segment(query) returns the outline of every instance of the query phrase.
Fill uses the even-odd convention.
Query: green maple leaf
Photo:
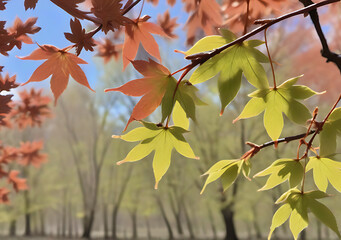
[[[251,165],[248,159],[234,159],[232,160],[222,160],[214,164],[207,172],[203,174],[203,176],[208,175],[208,176],[202,189],[201,194],[203,193],[207,186],[209,184],[212,182],[218,180],[216,179],[221,179],[224,191],[225,191],[234,183],[238,176],[241,170],[247,179],[250,172]]]
[[[157,189],[159,182],[169,168],[171,160],[171,155],[173,148],[182,155],[188,158],[198,159],[189,145],[182,135],[188,131],[180,127],[174,126],[166,128],[164,127],[159,127],[155,124],[141,121],[143,127],[136,128],[124,135],[120,136],[113,136],[116,138],[120,138],[126,141],[131,142],[141,141],[140,143],[133,148],[127,155],[125,159],[117,163],[118,165],[127,162],[134,162],[142,159],[154,151],[153,168],[155,179],[155,189]]]
[[[325,123],[322,130],[319,135],[320,135],[320,155],[323,156],[327,156],[335,153],[337,144],[336,137],[341,134],[341,107],[334,109]]]
[[[174,97],[174,93],[176,86],[176,82],[172,82],[167,89],[164,97],[161,104],[162,110],[162,118],[161,122],[165,121],[165,120],[171,113],[175,105],[177,102],[185,113],[187,119],[190,118],[194,121],[197,121],[195,116],[196,112],[196,105],[206,105],[206,103],[202,102],[197,96],[198,89],[186,80],[183,80],[178,86]],[[179,111],[179,109],[176,110]],[[181,120],[184,121],[186,120]]]
[[[283,224],[289,219],[289,223],[290,229],[293,235],[295,240],[298,238],[299,233],[307,227],[309,223],[308,214],[308,209],[324,224],[334,231],[338,235],[339,239],[341,236],[338,229],[337,223],[335,217],[331,211],[324,205],[317,201],[317,199],[328,197],[326,193],[319,191],[315,191],[307,192],[303,193],[297,189],[291,189],[283,194],[275,203],[284,203],[275,213],[272,219],[272,223],[270,228],[270,232],[268,236],[268,240],[270,240],[273,232],[275,229]]]
[[[204,82],[210,79],[219,73],[218,86],[221,103],[221,115],[225,108],[236,96],[241,86],[242,72],[251,85],[259,89],[265,89],[269,87],[266,73],[263,67],[260,63],[268,62],[268,58],[254,47],[257,47],[265,42],[258,40],[249,40],[242,43],[232,46],[206,61],[195,70],[189,80],[192,84],[196,84]],[[186,56],[215,49],[220,47],[236,39],[236,36],[231,32],[224,29],[220,29],[222,36],[209,36],[200,40],[190,49],[184,53]]]
[[[256,174],[254,177],[260,177],[270,175],[265,185],[260,189],[259,190],[261,191],[270,189],[282,183],[287,180],[288,180],[291,188],[296,187],[301,181],[303,176],[304,170],[302,164],[298,161],[294,159],[279,159],[272,163],[269,167],[262,171]]]
[[[328,180],[334,188],[338,191],[341,192],[341,162],[338,162],[333,160],[329,158],[321,157],[310,157],[306,169],[307,172],[311,170],[313,170],[313,175],[314,181],[316,185],[321,191],[326,192],[328,185]]]
[[[264,125],[267,132],[272,140],[276,140],[280,137],[284,124],[283,113],[293,122],[303,125],[311,116],[309,110],[301,103],[296,100],[306,99],[318,93],[305,86],[294,85],[301,76],[299,76],[286,81],[275,89],[271,88],[257,90],[248,95],[253,98],[247,103],[242,112],[234,121],[241,119],[244,119],[256,116],[263,112],[264,112]]]

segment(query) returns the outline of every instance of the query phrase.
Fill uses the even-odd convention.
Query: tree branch
[[[308,134],[306,133],[304,133],[293,136],[286,137],[279,139],[275,141],[271,141],[264,143],[258,146],[262,149],[270,146],[279,144],[280,143],[284,143],[282,142],[288,143],[295,140],[298,140],[304,137],[312,134],[315,133],[315,130],[311,130]]]
[[[251,158],[255,155],[262,149],[273,145],[277,146],[280,143],[284,143],[282,142],[288,143],[292,141],[301,139],[308,136],[309,135],[316,133],[316,130],[312,130],[307,133],[304,133],[292,136],[286,137],[272,141],[267,142],[260,145],[255,144],[251,142],[246,142],[246,144],[252,147],[249,151],[245,152],[240,159],[247,159]]]
[[[322,47],[321,53],[322,57],[326,58],[328,63],[329,62],[333,62],[338,68],[341,73],[341,55],[335,53],[330,51],[329,47],[321,26],[318,13],[316,9],[312,9],[314,10],[309,11],[310,18],[314,25],[317,34],[320,40]],[[306,7],[314,5],[314,4],[315,3],[310,0],[298,0]]]
[[[313,10],[326,5],[337,2],[340,2],[340,0],[326,0],[321,2],[309,5],[309,6],[303,8],[281,16],[280,17],[267,20],[265,24],[257,28],[246,34],[231,42],[213,50],[194,54],[185,57],[185,59],[191,60],[192,61],[192,65],[197,65],[202,64],[211,58],[232,46],[241,43],[247,39],[268,28],[273,25],[286,19],[299,15],[307,13],[309,13]]]

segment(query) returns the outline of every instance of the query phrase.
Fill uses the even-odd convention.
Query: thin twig
[[[141,0],[137,0],[125,9],[123,9],[122,15],[125,15],[127,13],[138,4]]]
[[[341,73],[341,55],[335,53],[331,51],[330,50],[326,39],[321,26],[318,13],[316,9],[312,9],[314,10],[309,11],[310,18],[314,25],[317,34],[320,40],[322,47],[321,53],[322,57],[326,58],[328,63],[329,62],[333,62],[338,68]],[[310,0],[298,0],[306,7],[314,5],[314,3]]]
[[[277,88],[275,74],[273,63],[270,53],[268,45],[267,36],[267,27],[264,31],[265,43],[266,48],[270,63],[273,76],[273,85],[274,83],[273,89],[276,90]]]
[[[230,47],[234,45],[242,43],[242,42],[251,37],[277,23],[292,17],[310,12],[312,10],[332,3],[339,2],[341,1],[341,0],[326,0],[321,2],[310,5],[309,6],[289,13],[273,19],[261,26],[244,35],[233,41],[220,47],[213,50],[194,54],[184,57],[189,60],[190,60],[197,65],[202,64],[211,58]]]

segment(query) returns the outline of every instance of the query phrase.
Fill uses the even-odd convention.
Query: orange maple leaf
[[[18,155],[19,153],[17,148],[9,146],[6,146],[1,149],[0,163],[5,164],[7,164],[14,161],[18,158]],[[0,173],[0,178],[2,174],[1,175],[1,170]]]
[[[173,33],[174,30],[179,24],[176,23],[177,19],[177,17],[171,19],[170,17],[169,10],[168,10],[162,15],[158,15],[157,21],[160,26],[167,35],[171,38],[178,38],[178,36],[177,35]]]
[[[29,9],[33,9],[35,8],[38,1],[39,0],[25,0],[24,5],[25,6],[25,10]]]
[[[71,42],[76,44],[76,50],[77,56],[78,56],[83,48],[87,51],[93,51],[93,46],[97,45],[94,42],[93,37],[92,39],[93,34],[92,32],[88,33],[86,33],[85,29],[82,28],[80,21],[76,18],[74,20],[70,19],[70,25],[72,33],[64,33],[65,37]]]
[[[129,96],[143,96],[134,108],[126,126],[124,132],[130,123],[135,120],[141,120],[145,118],[151,114],[160,105],[162,100],[164,96],[168,85],[171,81],[175,81],[170,72],[167,68],[162,65],[157,63],[149,58],[149,62],[140,60],[132,61],[134,68],[142,74],[144,78],[132,80],[125,84],[117,88],[105,89],[105,92],[112,91],[119,91]]]
[[[69,75],[71,75],[74,80],[83,85],[89,88],[90,90],[95,92],[90,86],[84,73],[78,64],[88,64],[85,61],[73,54],[67,52],[68,49],[59,49],[54,46],[50,45],[42,45],[37,49],[32,52],[29,56],[18,58],[25,60],[39,60],[48,59],[44,63],[39,66],[33,73],[29,80],[22,85],[25,85],[30,82],[39,82],[44,80],[52,74],[50,85],[51,83],[51,89],[54,95],[56,105],[58,98],[61,94],[66,88],[69,80]]]
[[[96,41],[97,48],[97,52],[96,56],[99,56],[103,58],[105,64],[109,62],[112,57],[117,61],[121,52],[122,46],[122,44],[117,44],[115,45],[110,39],[106,38],[105,40],[104,38],[104,42],[100,42]]]
[[[17,193],[20,190],[24,190],[28,189],[28,187],[26,183],[26,179],[18,178],[17,176],[19,173],[19,171],[14,171],[14,170],[10,172],[8,176],[8,182],[11,184],[13,184],[13,187]]]
[[[9,200],[8,195],[10,192],[8,189],[4,188],[0,188],[0,203],[9,203]]]
[[[0,10],[5,10],[6,9],[5,5],[6,5],[8,0],[0,0]]]
[[[78,9],[78,4],[82,3],[85,1],[83,0],[49,0],[65,11],[71,15],[77,18],[82,19],[86,19],[88,18],[87,14],[90,12],[86,12]]]
[[[127,17],[123,16],[121,8],[122,6],[121,0],[92,0],[92,6],[91,10],[95,16],[101,20],[102,28],[102,30],[106,33],[110,30],[115,31],[113,30],[118,29],[123,25],[129,20]]]
[[[167,37],[167,34],[163,31],[161,27],[151,22],[147,22],[151,17],[146,15],[141,18],[138,18],[133,21],[126,24],[125,29],[125,38],[122,51],[123,57],[123,68],[124,70],[131,60],[134,60],[138,50],[139,44],[141,43],[145,50],[152,56],[156,58],[161,61],[160,53],[158,47],[157,43],[151,34],[155,34]]]
[[[214,33],[213,29],[221,26],[223,22],[222,23],[221,6],[214,0],[201,0],[199,1],[195,1],[194,6],[196,5],[196,8],[192,15],[188,19],[185,28],[187,28],[187,42],[190,46],[194,42],[197,29],[203,29],[206,35],[210,35]],[[193,5],[188,5],[191,6]]]
[[[39,27],[35,26],[35,24],[37,20],[37,18],[31,18],[27,19],[25,23],[22,22],[20,18],[16,17],[12,27],[8,28],[8,32],[15,38],[15,41],[12,43],[16,45],[18,49],[21,49],[22,43],[23,42],[27,44],[33,44],[33,43],[32,39],[26,34],[34,34],[40,31],[42,29]]]
[[[16,83],[16,75],[14,75],[10,77],[8,73],[3,77],[1,73],[0,76],[0,92],[3,91],[9,91],[13,88],[15,88],[19,86],[20,85]]]
[[[44,122],[46,118],[51,118],[52,114],[50,109],[48,105],[51,101],[50,97],[46,96],[42,96],[42,90],[35,90],[33,87],[30,91],[24,90],[19,92],[20,100],[14,102],[13,107],[9,115],[11,116],[11,120],[18,125],[19,129],[23,129],[29,126],[33,127],[36,126],[40,126]]]
[[[43,147],[43,141],[35,141],[33,142],[29,142],[21,143],[21,148],[20,146],[19,152],[21,153],[21,157],[19,163],[25,166],[29,165],[33,165],[33,166],[38,168],[41,164],[47,161],[47,154],[43,154],[39,152]]]

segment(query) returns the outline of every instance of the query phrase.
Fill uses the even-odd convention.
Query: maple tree
[[[221,106],[220,114],[224,115],[224,111],[237,96],[242,86],[242,78],[246,79],[253,91],[248,95],[250,99],[234,122],[254,117],[264,112],[263,123],[271,141],[260,145],[246,142],[251,149],[238,158],[218,161],[203,174],[207,175],[202,194],[209,184],[220,179],[224,191],[231,187],[241,173],[248,179],[252,170],[251,159],[264,148],[271,146],[280,147],[280,143],[297,141],[298,145],[293,157],[284,156],[274,162],[264,170],[256,173],[255,177],[269,176],[265,184],[260,190],[264,191],[288,181],[290,188],[275,202],[282,205],[274,214],[268,237],[270,239],[274,230],[288,220],[294,240],[309,225],[308,210],[341,238],[333,213],[318,200],[331,196],[326,193],[329,182],[336,190],[341,191],[339,181],[341,177],[340,163],[336,154],[337,138],[341,133],[341,108],[337,106],[341,100],[340,90],[335,103],[321,121],[316,120],[320,117],[318,107],[311,113],[302,100],[321,94],[303,85],[296,85],[302,76],[291,78],[278,85],[273,61],[268,45],[267,30],[280,22],[298,15],[309,15],[322,45],[321,56],[341,69],[340,55],[331,51],[321,26],[317,9],[328,4],[332,10],[334,5],[341,0],[325,0],[315,4],[309,0],[300,0],[296,3],[289,3],[284,0],[243,0],[233,1],[225,0],[220,3],[214,0],[183,0],[184,7],[189,16],[184,28],[187,34],[186,41],[191,47],[186,51],[179,51],[190,63],[173,73],[162,64],[159,47],[153,35],[158,35],[168,39],[177,37],[173,32],[177,26],[176,18],[171,18],[168,11],[158,17],[158,23],[153,23],[148,15],[141,16],[145,1],[99,0],[50,0],[71,16],[70,23],[71,33],[65,33],[65,38],[73,44],[60,49],[51,45],[41,45],[28,56],[19,58],[25,60],[45,60],[24,84],[45,80],[52,75],[50,82],[56,103],[68,84],[69,77],[93,91],[82,69],[78,64],[87,64],[79,57],[83,51],[95,51],[107,64],[112,57],[118,60],[121,51],[124,71],[130,62],[143,78],[132,80],[118,87],[108,89],[104,92],[118,91],[128,96],[141,97],[133,109],[124,132],[134,120],[140,122],[143,127],[136,128],[123,135],[114,137],[130,142],[139,142],[120,163],[139,161],[154,151],[153,168],[156,188],[170,166],[173,148],[187,158],[198,158],[183,135],[188,132],[191,118],[196,123],[196,107],[205,104],[197,95],[198,88],[194,86],[216,78]],[[2,125],[10,126],[9,115],[22,128],[41,124],[51,114],[47,106],[49,100],[33,90],[20,93],[23,103],[10,107],[11,95],[1,95],[0,120]],[[20,49],[25,44],[34,43],[28,34],[37,34],[41,29],[35,25],[37,18],[29,18],[25,23],[17,17],[12,27],[5,28],[5,21],[0,21],[0,53],[6,57],[14,47]],[[22,143],[20,150],[2,146],[5,165],[20,155],[20,164],[39,166],[47,157],[38,153],[42,146],[42,142]],[[284,116],[297,125],[306,125],[306,131],[300,134],[281,138],[285,123]],[[25,180],[18,178],[16,171],[6,172],[1,169],[1,176],[5,176],[16,191],[26,189]],[[2,91],[17,87],[13,77],[0,77]],[[161,110],[161,122],[153,123],[144,120],[160,106]],[[316,190],[306,190],[307,173],[312,170]],[[1,188],[0,202],[8,202],[9,189]],[[24,0],[25,9],[35,8],[39,0]],[[95,25],[94,30],[86,31],[81,21],[88,21]],[[127,15],[141,2],[141,9],[137,17]],[[140,45],[147,56],[145,60],[136,60]],[[104,42],[93,39],[100,30],[106,37]],[[268,64],[272,73],[272,81],[268,79],[265,68]],[[264,40],[249,39],[259,33],[264,33]],[[8,1],[0,0],[0,10],[5,10]],[[263,44],[266,49],[263,54],[259,49]],[[173,6],[176,1],[168,0],[168,5]],[[156,6],[158,0],[147,0]],[[303,8],[295,10],[299,4],[304,4]],[[319,135],[319,143],[314,142]]]

